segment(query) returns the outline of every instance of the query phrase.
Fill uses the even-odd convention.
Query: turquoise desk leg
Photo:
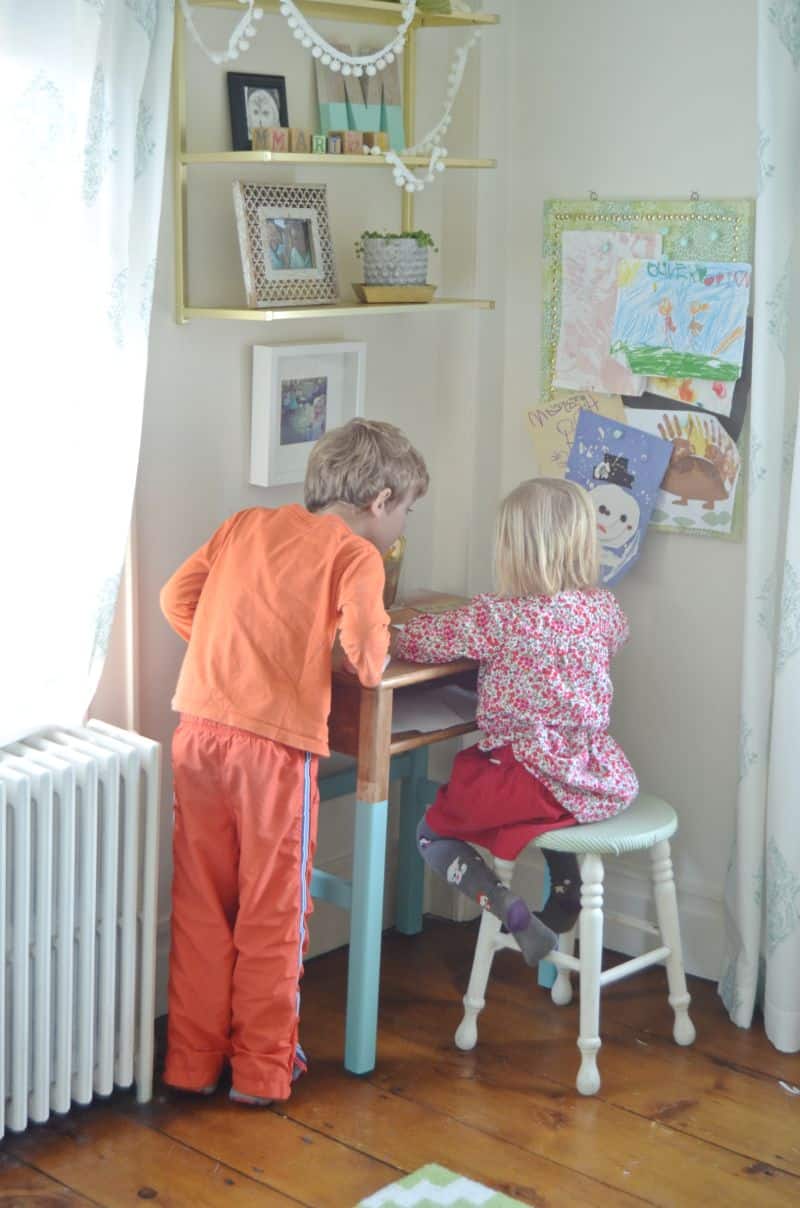
[[[538,963],[538,985],[547,989],[552,988],[557,976],[557,970],[555,965],[551,961],[543,960]],[[549,896],[551,888],[551,882],[548,865],[545,865],[545,875],[543,887],[543,905],[545,904]]]
[[[388,801],[372,804],[356,801],[355,835],[353,865],[345,1050],[345,1068],[356,1075],[370,1072],[375,1066],[385,866]]]
[[[416,839],[416,828],[427,807],[420,791],[422,784],[427,780],[428,748],[418,748],[410,753],[409,775],[403,781],[400,816],[396,913],[396,927],[402,934],[413,935],[422,931],[424,879],[424,864],[417,850]]]

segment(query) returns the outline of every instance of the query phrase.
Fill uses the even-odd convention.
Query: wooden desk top
[[[478,665],[476,661],[465,658],[442,664],[421,664],[393,658],[388,665],[381,679],[379,689],[394,689],[449,677],[457,674],[474,672]],[[468,603],[467,598],[428,590],[420,590],[410,593],[403,605],[389,610],[392,623],[403,623],[418,612],[427,604],[442,610],[445,605],[455,607]],[[354,677],[341,668],[341,651],[337,649],[334,654],[333,671],[335,682],[352,684]]]

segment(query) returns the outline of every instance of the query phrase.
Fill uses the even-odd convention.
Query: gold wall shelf
[[[377,168],[391,168],[381,157],[361,154],[294,153],[265,151],[237,151],[233,152],[182,152],[179,161],[185,165],[264,164],[301,165],[338,166]],[[446,169],[490,169],[496,167],[496,159],[448,158],[443,161]],[[401,159],[408,167],[427,167],[430,158],[423,156],[406,156]]]
[[[265,322],[426,311],[432,315],[448,309],[495,309],[493,300],[443,299],[421,304],[371,304],[344,302],[330,306],[259,309],[191,306],[187,299],[187,255],[188,167],[199,165],[266,165],[388,168],[382,157],[362,155],[297,154],[265,151],[223,152],[187,152],[186,147],[186,106],[185,31],[180,6],[176,3],[172,85],[173,172],[175,185],[175,318],[181,325],[194,318],[225,319]],[[499,23],[498,15],[483,13],[445,15],[419,12],[410,26],[402,59],[403,85],[403,105],[406,145],[414,145],[416,65],[416,33],[421,28],[487,27]],[[302,10],[309,18],[399,26],[401,19],[400,5],[383,0],[302,0]],[[496,167],[495,159],[447,158],[444,162],[447,169],[480,169]],[[402,231],[414,230],[414,197],[403,190],[400,197]],[[241,0],[192,0],[193,7],[241,10]],[[423,156],[403,157],[409,167],[426,167],[429,159]],[[280,0],[258,0],[265,12],[278,12]]]
[[[399,26],[401,19],[400,5],[383,0],[300,0],[302,12],[309,18],[372,24],[386,24]],[[494,14],[478,12],[469,15],[424,13],[418,12],[411,28],[459,27],[490,26],[499,23],[499,17]],[[194,8],[229,8],[241,11],[241,3],[237,0],[191,0]],[[279,12],[279,0],[259,0],[259,6],[267,12]]]
[[[451,309],[470,309],[493,310],[496,304],[491,300],[440,299],[426,303],[367,304],[347,301],[329,305],[310,307],[290,307],[275,309],[222,308],[185,306],[184,313],[186,319],[219,319],[267,322],[282,320],[300,320],[330,317],[343,318],[366,315],[395,314],[426,311],[433,312]]]

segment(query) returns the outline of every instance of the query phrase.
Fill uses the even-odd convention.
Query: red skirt
[[[461,839],[484,847],[499,858],[514,860],[532,839],[546,831],[577,824],[574,816],[562,807],[547,787],[515,759],[511,747],[506,746],[485,752],[473,745],[455,756],[450,781],[440,789],[433,804],[426,813],[426,822],[439,836]]]

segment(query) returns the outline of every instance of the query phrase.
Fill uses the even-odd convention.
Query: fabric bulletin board
[[[592,356],[593,314],[604,307],[613,318],[617,286],[616,272],[606,280],[598,269],[600,251],[607,249],[616,256],[707,264],[718,273],[727,263],[738,270],[752,265],[754,237],[754,208],[751,200],[628,201],[623,200],[547,201],[544,208],[541,391],[539,406],[529,413],[541,447],[551,448],[560,424],[563,433],[574,431],[575,407],[587,408],[578,398],[584,369]],[[689,499],[682,499],[676,490],[662,491],[651,518],[651,529],[736,539],[742,534],[745,477],[737,442],[744,448],[747,435],[738,440],[749,381],[751,326],[748,322],[743,372],[739,383],[639,377],[610,356],[608,341],[587,370],[595,385],[587,395],[591,409],[618,421],[627,414],[627,424],[666,438],[679,439],[696,466],[686,477]],[[552,452],[553,472],[559,473],[566,449]],[[572,409],[571,426],[558,416]],[[722,499],[736,492],[733,507]],[[566,338],[562,329],[562,301],[564,311]],[[707,482],[697,486],[702,470]]]

